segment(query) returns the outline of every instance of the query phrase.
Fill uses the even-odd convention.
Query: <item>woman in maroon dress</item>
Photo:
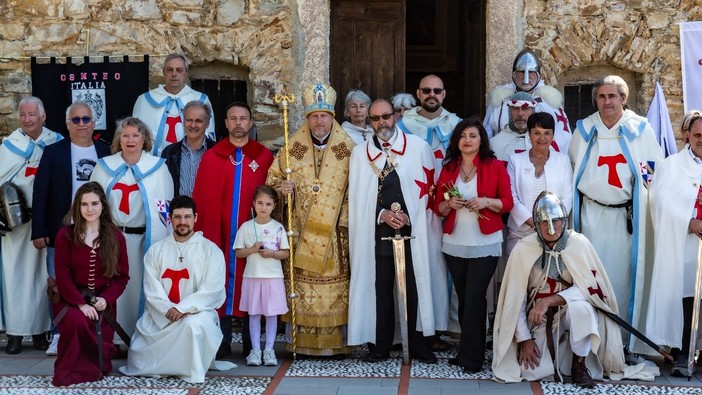
[[[111,359],[117,351],[112,342],[114,331],[103,319],[103,314],[115,315],[115,302],[124,290],[129,279],[128,262],[124,237],[113,223],[105,192],[97,182],[88,182],[80,187],[65,221],[66,225],[58,233],[55,244],[56,281],[61,298],[60,302],[52,304],[60,334],[57,358],[55,362],[53,384],[57,386],[64,386],[84,382],[97,381],[112,369]],[[102,362],[99,358],[97,328],[98,322],[101,328],[102,346]]]

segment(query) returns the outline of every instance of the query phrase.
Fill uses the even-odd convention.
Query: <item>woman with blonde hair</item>
[[[127,245],[131,282],[119,301],[118,320],[129,335],[133,333],[139,316],[144,306],[142,294],[143,258],[150,245],[168,236],[170,226],[167,220],[168,203],[174,194],[173,181],[164,160],[149,153],[153,145],[147,126],[139,118],[130,117],[118,121],[112,144],[112,155],[100,159],[91,176],[91,180],[96,181],[105,189],[115,223],[124,235]]]

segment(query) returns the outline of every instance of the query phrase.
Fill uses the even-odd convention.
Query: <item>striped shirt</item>
[[[183,141],[181,149],[180,174],[180,191],[176,191],[181,195],[192,196],[196,174],[203,156],[207,148],[206,139],[203,139],[202,146],[195,150],[191,150],[186,141]]]

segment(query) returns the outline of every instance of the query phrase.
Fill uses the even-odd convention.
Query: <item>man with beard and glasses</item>
[[[534,109],[537,103],[531,94],[524,92],[517,92],[510,96],[507,102],[509,110],[509,123],[496,135],[490,139],[490,145],[496,156],[500,160],[507,163],[511,155],[529,150],[531,146],[530,140],[528,136],[527,119],[534,113]]]
[[[229,362],[215,361],[215,356],[220,344],[222,335],[218,327],[218,318],[216,310],[225,300],[224,284],[225,270],[224,257],[218,246],[203,237],[202,232],[195,232],[194,227],[198,217],[195,203],[190,197],[181,195],[172,199],[169,208],[169,216],[173,229],[172,235],[150,246],[144,260],[144,278],[143,283],[147,309],[137,323],[136,330],[130,346],[127,364],[119,369],[122,374],[133,376],[176,376],[190,383],[203,383],[207,369],[228,370],[237,366]]]
[[[283,200],[291,192],[294,199],[292,224],[287,224],[286,228],[295,232],[293,251],[295,293],[299,296],[295,309],[297,327],[295,349],[298,354],[313,356],[331,356],[338,359],[344,359],[348,351],[345,339],[345,328],[348,316],[349,253],[348,244],[348,198],[347,194],[349,159],[355,143],[334,119],[335,90],[328,85],[319,83],[308,87],[302,94],[306,120],[290,138],[288,154],[290,163],[288,167],[284,150],[280,151],[269,172],[267,183],[282,194]],[[291,317],[289,312],[281,320],[290,323]],[[286,180],[286,167],[291,169],[290,180]],[[290,292],[290,281],[286,276],[286,287]]]
[[[226,301],[218,310],[220,317],[220,326],[224,336],[218,353],[218,357],[231,356],[232,324],[232,316],[247,317],[239,308],[241,286],[246,258],[237,259],[232,248],[239,227],[251,218],[254,192],[259,185],[265,184],[268,169],[273,161],[273,156],[265,146],[249,138],[249,132],[254,123],[250,109],[246,103],[234,102],[229,105],[226,111],[225,124],[229,133],[228,138],[222,140],[206,151],[200,163],[194,186],[193,197],[200,208],[200,220],[197,225],[197,230],[202,230],[205,237],[217,244],[224,254],[226,265]],[[245,319],[242,330],[243,340],[243,357],[248,356],[251,346],[248,334],[248,323]]]
[[[393,243],[381,238],[394,236],[398,230],[402,236],[415,236],[405,243],[406,297],[409,351],[412,359],[425,363],[436,363],[436,358],[432,352],[430,336],[435,334],[435,315],[447,316],[447,306],[436,308],[433,300],[431,283],[432,273],[430,247],[427,236],[428,220],[434,216],[428,209],[434,182],[433,155],[428,144],[416,136],[402,132],[396,125],[396,118],[392,104],[384,99],[378,99],[370,106],[369,113],[375,136],[366,143],[354,148],[351,158],[349,180],[349,202],[351,262],[351,279],[349,295],[349,316],[348,345],[358,345],[369,342],[373,344],[366,359],[369,363],[387,360],[393,342],[396,321],[395,292],[395,261],[393,255]],[[395,202],[402,208],[398,211],[390,210]]]

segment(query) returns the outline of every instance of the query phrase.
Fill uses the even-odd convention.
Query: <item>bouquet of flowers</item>
[[[452,197],[456,197],[464,200],[463,196],[453,182],[449,182],[448,184],[443,184],[442,186],[445,191],[444,194],[444,198],[447,202]],[[471,210],[481,219],[490,219],[476,210]]]

